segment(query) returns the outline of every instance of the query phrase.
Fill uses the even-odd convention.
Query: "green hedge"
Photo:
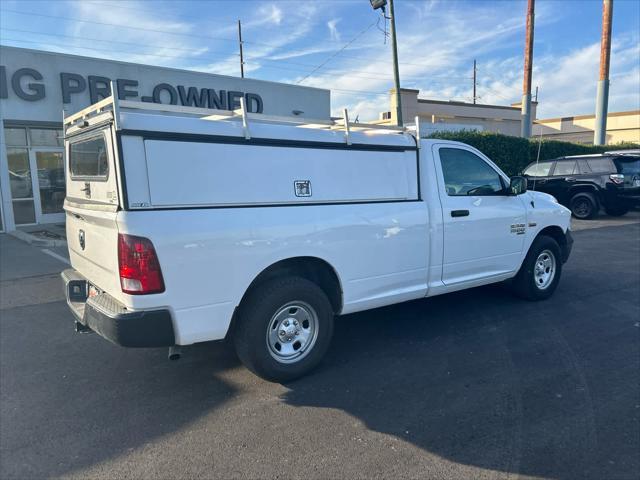
[[[459,141],[470,145],[478,149],[495,162],[507,175],[517,175],[530,163],[536,160],[539,143],[538,138],[527,139],[488,132],[479,132],[474,130],[453,132],[435,132],[428,137],[431,138]],[[573,155],[589,154],[622,149],[640,148],[640,144],[628,143],[622,143],[614,145],[596,146],[550,140],[542,140],[540,147],[540,160],[550,159],[564,156]]]

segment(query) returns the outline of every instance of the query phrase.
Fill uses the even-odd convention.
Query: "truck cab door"
[[[507,179],[492,162],[471,147],[447,144],[435,144],[433,148],[441,206],[443,210],[443,261],[442,280],[445,285],[453,285],[497,276],[517,270],[521,261],[526,229],[526,209],[522,197],[509,195]]]

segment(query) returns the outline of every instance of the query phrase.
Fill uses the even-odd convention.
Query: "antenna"
[[[542,125],[539,124],[540,130],[540,132],[538,141],[538,145],[536,163],[536,171],[539,164],[540,152],[541,152],[542,132]],[[536,177],[534,175],[533,186],[532,190],[535,191],[536,183]]]
[[[239,18],[238,23],[238,30],[239,46],[240,66],[241,78],[244,78],[244,66],[243,45],[242,34],[241,25],[241,21]]]

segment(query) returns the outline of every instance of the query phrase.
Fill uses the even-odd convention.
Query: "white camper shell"
[[[256,373],[271,380],[287,380],[305,373],[319,362],[330,341],[333,316],[513,278],[520,295],[534,299],[546,298],[553,293],[570,250],[569,212],[547,195],[528,191],[520,178],[510,179],[481,152],[461,143],[420,139],[420,132],[348,122],[348,116],[336,122],[271,117],[239,111],[231,112],[114,100],[112,96],[65,119],[67,171],[67,233],[72,269],[63,272],[68,299],[79,330],[92,330],[123,346],[180,346],[232,336],[242,361]]]

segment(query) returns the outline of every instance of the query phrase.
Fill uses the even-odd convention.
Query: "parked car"
[[[623,150],[594,155],[570,156],[535,162],[526,167],[522,174],[528,179],[528,189],[550,193],[563,205],[567,206],[575,217],[581,219],[590,219],[596,216],[602,206],[610,216],[620,216],[626,214],[631,208],[640,205],[640,150]]]
[[[172,106],[117,101],[111,108],[108,99],[65,120],[67,169],[66,228],[72,268],[63,272],[68,302],[80,330],[92,330],[117,344],[132,347],[171,347],[231,337],[241,361],[252,371],[268,380],[285,381],[301,376],[318,364],[328,348],[336,316],[511,279],[515,293],[529,300],[544,300],[554,293],[572,246],[569,211],[544,192],[527,192],[524,177],[508,178],[489,158],[466,144],[441,140],[425,140],[405,130],[382,130],[357,124],[320,127],[275,117],[238,115]]]

